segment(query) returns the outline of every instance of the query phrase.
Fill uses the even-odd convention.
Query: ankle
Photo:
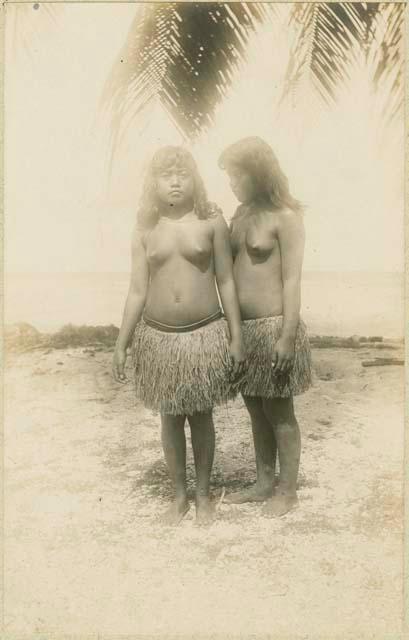
[[[296,487],[291,486],[279,485],[278,485],[275,490],[275,494],[278,496],[288,497],[293,498],[291,497],[296,497],[297,495]]]
[[[260,491],[265,492],[271,491],[274,487],[274,482],[272,478],[257,478],[255,485]]]
[[[174,499],[176,502],[180,502],[187,501],[187,493],[186,489],[180,489],[174,491]]]
[[[195,495],[196,502],[201,502],[208,501],[210,500],[210,496],[209,491],[197,491]]]

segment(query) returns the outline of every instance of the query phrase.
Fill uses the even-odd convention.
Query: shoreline
[[[303,271],[301,314],[310,335],[326,335],[344,337],[373,335],[399,339],[404,336],[403,283],[401,274],[391,273]],[[119,325],[129,286],[129,274],[120,272],[100,274],[92,273],[41,274],[8,274],[5,284],[5,325],[28,322],[42,333],[55,333],[68,323],[76,325]]]
[[[58,330],[53,332],[43,332],[36,329],[33,325],[25,322],[5,325],[4,332],[5,350],[9,353],[17,353],[44,349],[48,350],[81,347],[93,347],[97,350],[113,350],[119,330],[114,324],[96,325],[84,325],[66,324]],[[403,350],[404,338],[389,338],[381,335],[365,336],[360,335],[342,336],[319,334],[310,334],[310,344],[313,349],[354,349]]]

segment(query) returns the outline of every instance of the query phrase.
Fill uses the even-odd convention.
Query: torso
[[[159,322],[176,326],[194,323],[216,312],[220,307],[216,287],[213,254],[213,227],[212,218],[205,220],[194,218],[180,222],[161,218],[156,226],[146,235],[144,243],[150,274],[150,281],[145,311],[145,315]]]
[[[242,318],[247,319],[279,315],[283,314],[283,290],[281,270],[281,257],[277,231],[277,213],[273,211],[263,211],[236,215],[231,222],[231,242],[234,261],[234,274]]]

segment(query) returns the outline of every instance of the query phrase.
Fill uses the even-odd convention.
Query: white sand
[[[239,633],[244,639],[265,634],[281,640],[287,636],[331,638],[398,637],[401,629],[402,595],[402,528],[403,368],[397,366],[363,369],[361,360],[375,355],[375,351],[317,350],[313,354],[318,377],[314,389],[295,401],[303,437],[299,509],[278,520],[262,518],[260,505],[221,506],[216,523],[206,531],[194,526],[194,507],[178,529],[161,529],[155,518],[166,506],[170,490],[161,450],[158,418],[134,403],[132,384],[119,387],[109,376],[111,353],[73,349],[15,356],[6,373],[5,459],[6,463],[5,614],[6,633],[39,634],[48,639],[55,634],[158,636],[176,635],[229,638]],[[217,450],[214,473],[214,494],[251,482],[255,473],[249,420],[240,400],[216,412]],[[194,471],[189,447],[189,480],[193,488]]]

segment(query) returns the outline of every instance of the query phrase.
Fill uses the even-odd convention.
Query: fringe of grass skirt
[[[312,385],[312,375],[311,352],[305,324],[300,320],[295,343],[295,356],[294,365],[290,373],[285,375],[278,375],[274,373],[272,366],[274,347],[281,334],[283,321],[283,316],[271,317],[242,321],[243,338],[246,351],[247,363],[245,376],[238,382],[237,389],[245,395],[269,398],[288,397],[305,392]]]
[[[136,395],[148,408],[172,415],[191,415],[198,412],[209,412],[214,406],[225,402],[236,394],[229,382],[229,374],[231,365],[229,351],[229,336],[227,323],[224,319],[220,319],[189,332],[167,332],[158,330],[149,326],[142,320],[135,329],[132,347]]]

